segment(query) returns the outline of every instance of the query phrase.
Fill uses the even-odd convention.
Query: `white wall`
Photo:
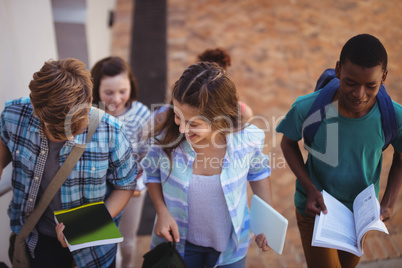
[[[4,104],[7,99],[13,99],[29,95],[28,85],[34,72],[38,71],[42,66],[44,62],[50,59],[58,59],[58,55],[54,22],[52,0],[0,0],[0,31],[1,35],[0,42],[0,113],[4,108]],[[86,10],[77,10],[67,14],[67,18],[79,20],[76,22],[85,24],[86,34],[85,38],[88,47],[82,49],[88,50],[89,68],[99,59],[110,55],[111,33],[108,24],[109,11],[114,9],[116,0],[86,0]],[[7,214],[7,208],[12,196],[10,190],[11,164],[3,172],[0,182],[0,262],[4,262],[11,267],[8,258],[8,240],[10,232],[9,221]],[[53,3],[66,2],[71,4],[78,3],[85,0],[53,0]]]
[[[111,30],[108,25],[109,19],[109,13],[114,10],[116,4],[114,0],[51,0],[53,7],[54,20],[56,23],[56,34],[58,45],[59,54],[61,58],[70,57],[74,57],[84,62],[89,70],[99,59],[110,56],[111,40],[112,35]]]
[[[0,42],[0,111],[4,110],[4,104],[5,100],[29,95],[28,85],[34,72],[38,71],[46,60],[57,58],[53,21],[50,0],[0,0],[0,31],[1,35]],[[8,216],[6,214],[6,209],[11,198],[11,193],[0,196],[0,261],[4,262],[9,265],[7,252],[8,246],[8,237],[10,232]],[[10,165],[3,171],[2,178],[10,179],[11,175],[11,170]],[[7,180],[3,179],[0,182],[4,190],[4,185]]]
[[[34,72],[38,71],[45,61],[51,59],[57,59],[58,55],[53,21],[51,0],[0,0],[0,31],[1,35],[0,42],[0,111],[3,110],[5,100],[28,95],[29,93],[28,85]],[[102,58],[110,55],[111,37],[111,31],[107,26],[109,11],[114,9],[115,5],[115,0],[87,0],[86,22],[88,50],[89,58],[89,68],[97,61]],[[81,11],[76,17],[83,16]]]
[[[7,214],[8,205],[11,200],[12,195],[12,191],[9,191],[2,196],[1,195],[0,202],[0,216],[1,214],[0,222],[1,226],[0,227],[0,239],[1,237],[0,246],[0,262],[3,262],[10,267],[11,267],[11,265],[8,258],[8,247],[9,243],[8,242],[9,236],[11,232],[9,221]]]
[[[88,50],[89,68],[93,67],[94,64],[99,60],[105,57],[110,56],[111,50],[111,41],[112,35],[111,30],[108,26],[109,15],[109,11],[114,10],[115,6],[115,0],[87,0],[87,21],[86,25],[87,39]]]
[[[0,49],[0,110],[4,109],[4,102],[6,99],[15,98],[28,95],[29,91],[28,86],[34,72],[39,70],[45,61],[51,58],[55,59],[57,55],[50,0],[37,0],[33,1],[29,0],[2,0],[0,3],[0,30],[1,34]]]

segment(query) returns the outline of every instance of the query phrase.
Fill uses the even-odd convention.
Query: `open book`
[[[312,242],[312,246],[316,246],[336,249],[346,251],[356,255],[360,257],[363,253],[363,246],[364,238],[368,231],[373,230],[381,231],[388,234],[388,231],[385,225],[380,219],[380,205],[376,197],[373,184],[358,194],[353,203],[353,213],[344,205],[326,192],[322,191],[324,201],[328,212],[325,216],[321,211],[321,215],[316,215]]]
[[[107,209],[104,202],[97,202],[70,209],[54,211],[56,223],[63,223],[65,226],[63,233],[70,251],[92,246],[116,243],[123,241],[123,238]]]

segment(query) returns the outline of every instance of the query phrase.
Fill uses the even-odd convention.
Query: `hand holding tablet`
[[[284,244],[288,225],[288,220],[263,200],[259,197],[257,195],[253,195],[251,203],[250,212],[250,228],[252,232],[256,235],[263,233],[266,237],[267,242],[270,247],[278,254],[282,254]]]

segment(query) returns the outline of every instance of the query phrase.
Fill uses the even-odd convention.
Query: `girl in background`
[[[146,146],[142,141],[143,132],[150,115],[150,110],[143,104],[137,100],[138,91],[134,76],[131,69],[127,63],[119,57],[107,57],[97,62],[92,69],[91,73],[94,85],[93,92],[93,104],[105,109],[106,112],[114,116],[124,123],[125,127],[126,133],[132,144],[136,161],[139,162],[146,152]],[[116,258],[116,263],[117,267],[134,267],[136,236],[140,221],[146,190],[143,180],[142,172],[140,170],[137,180],[137,188],[129,202],[124,209],[119,228],[124,238],[123,242],[119,243]]]
[[[225,49],[220,48],[216,48],[214,49],[206,49],[205,51],[198,55],[198,60],[201,61],[214,62],[227,71],[228,67],[232,66],[231,65],[231,58],[229,54]],[[243,122],[247,121],[253,117],[253,111],[250,106],[249,106],[245,103],[241,101],[238,101],[240,105],[241,109],[240,109],[242,118],[243,117]]]
[[[248,248],[251,240],[249,229],[249,211],[247,201],[247,180],[253,192],[271,205],[270,170],[267,156],[262,153],[265,134],[253,125],[243,125],[238,118],[239,107],[236,87],[225,71],[215,63],[201,62],[188,68],[174,85],[171,104],[158,119],[154,131],[152,131],[149,149],[141,164],[146,176],[146,183],[151,198],[156,208],[157,216],[152,235],[151,248],[164,241],[177,241],[176,247],[189,267],[244,267]],[[269,250],[265,236],[261,234],[256,237],[257,244],[264,252]]]

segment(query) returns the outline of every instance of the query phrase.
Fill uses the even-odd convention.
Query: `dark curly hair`
[[[231,67],[231,58],[228,52],[225,50],[221,48],[217,48],[213,49],[208,49],[199,55],[198,56],[198,61],[214,62],[218,64],[218,65],[226,70],[230,65]]]

